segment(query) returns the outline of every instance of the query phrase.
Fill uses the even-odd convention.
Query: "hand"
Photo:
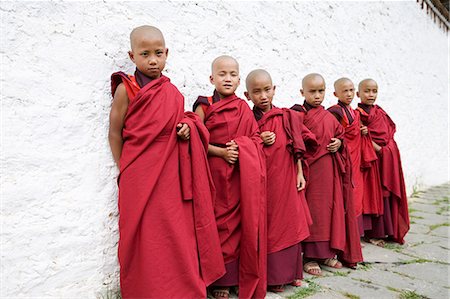
[[[223,158],[224,158],[225,161],[231,164],[235,164],[239,157],[238,144],[233,140],[227,143],[226,144],[227,147],[226,147]]]
[[[327,150],[332,153],[336,152],[340,147],[342,143],[340,139],[336,138],[331,138],[331,142],[327,145]]]
[[[276,137],[275,133],[268,131],[263,131],[260,136],[263,141],[264,144],[266,145],[270,145],[274,144]]]
[[[368,130],[367,126],[361,125],[360,127],[360,131],[362,135],[366,135],[368,134]]]
[[[184,140],[188,140],[190,137],[190,128],[187,124],[183,123],[178,123],[176,127],[177,129],[177,134],[180,138]]]
[[[300,191],[304,189],[306,185],[306,183],[305,179],[303,175],[303,173],[298,173],[297,176],[297,191]]]

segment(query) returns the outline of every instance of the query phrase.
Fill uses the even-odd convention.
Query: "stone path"
[[[272,299],[287,298],[291,299],[308,298],[314,299],[325,298],[401,298],[405,299],[428,298],[434,298],[439,299],[450,298],[450,284],[449,280],[450,260],[449,227],[450,223],[450,182],[412,195],[409,201],[411,228],[405,238],[406,242],[403,246],[393,243],[388,243],[386,247],[382,248],[366,243],[363,252],[365,263],[358,266],[357,271],[346,268],[336,270],[324,266],[322,278],[305,274],[304,288],[287,287],[283,293],[268,293],[266,299]]]

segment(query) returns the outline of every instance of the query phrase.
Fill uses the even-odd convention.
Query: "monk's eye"
[[[143,52],[145,53],[141,53],[141,56],[145,57],[149,55],[148,54],[147,52]]]

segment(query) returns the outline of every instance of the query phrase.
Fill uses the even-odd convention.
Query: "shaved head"
[[[221,63],[233,63],[237,66],[237,70],[239,70],[239,65],[237,61],[237,60],[230,56],[226,55],[222,55],[214,59],[211,65],[211,69],[213,73],[214,71],[216,66]]]
[[[311,73],[307,75],[302,79],[302,88],[304,88],[306,84],[310,81],[314,80],[315,79],[321,79],[325,86],[325,81],[322,75],[321,75],[317,73]]]
[[[271,85],[272,83],[272,79],[270,75],[266,70],[261,69],[257,69],[252,71],[247,75],[246,82],[246,87],[249,91],[251,83],[256,79],[259,78],[269,79]]]
[[[365,79],[360,82],[358,86],[358,90],[362,90],[363,86],[367,84],[373,84],[377,86],[378,88],[377,82],[374,80],[370,78],[366,78],[368,79]]]
[[[133,50],[134,49],[137,42],[142,39],[145,38],[153,40],[160,40],[164,46],[165,48],[165,41],[162,32],[157,28],[153,26],[145,25],[134,28],[130,34],[130,42],[131,50]]]
[[[334,82],[334,86],[335,92],[342,84],[350,82],[352,85],[353,83],[349,78],[343,77],[341,78],[340,78]]]

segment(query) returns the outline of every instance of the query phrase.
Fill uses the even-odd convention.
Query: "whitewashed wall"
[[[134,71],[133,65],[127,57],[129,32],[135,27],[144,24],[157,25],[163,32],[170,50],[166,73],[186,97],[186,109],[190,109],[197,95],[213,93],[208,81],[211,60],[220,54],[230,54],[240,61],[242,81],[253,68],[266,68],[272,75],[277,86],[275,105],[288,106],[300,102],[299,91],[301,78],[310,71],[323,74],[328,84],[326,106],[335,102],[332,92],[332,82],[343,75],[357,82],[371,76],[379,82],[379,102],[398,124],[397,140],[401,150],[408,187],[438,184],[448,180],[448,37],[414,2],[195,2],[128,2],[72,2],[0,2],[2,22],[1,43],[2,145],[1,157],[2,167],[1,187],[2,223],[1,296],[7,298],[93,298],[118,285],[116,171],[107,142],[108,115],[111,101],[109,75],[117,70]],[[244,83],[236,92],[243,98]]]

